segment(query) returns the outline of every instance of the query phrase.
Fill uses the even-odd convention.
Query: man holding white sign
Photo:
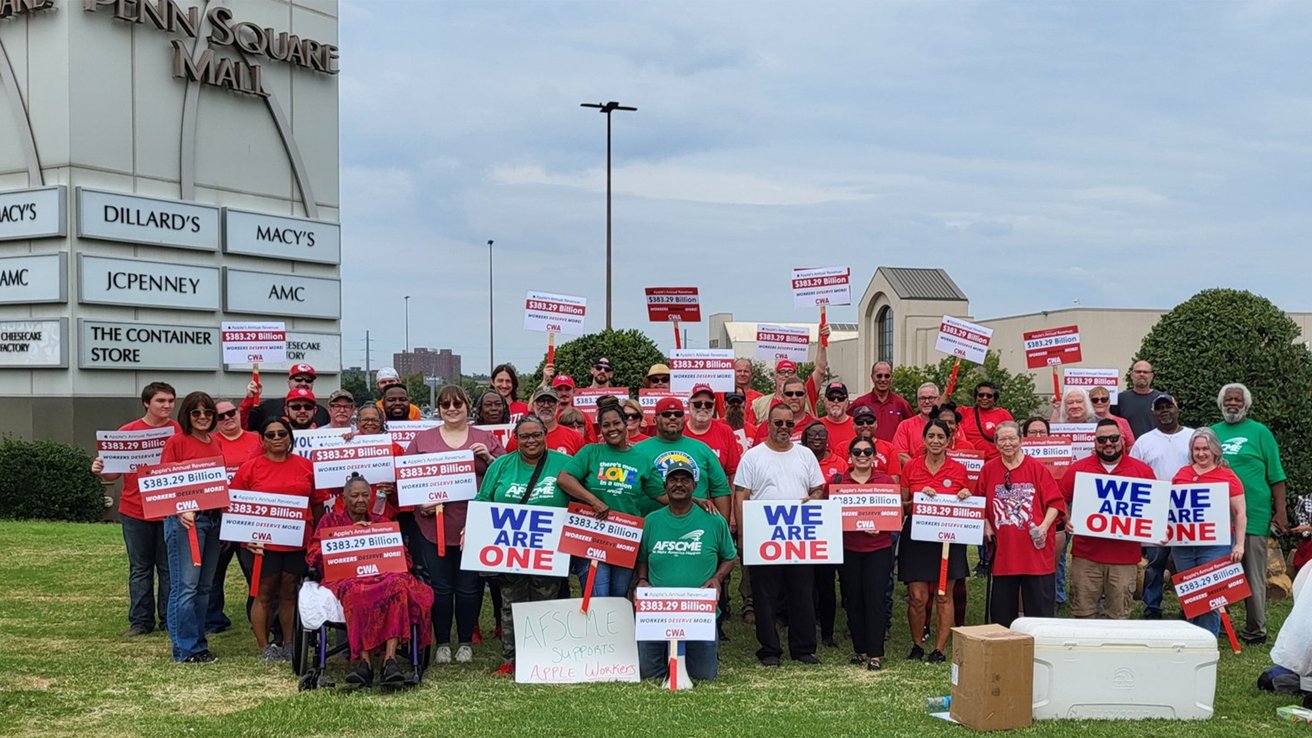
[[[652,513],[646,518],[636,571],[638,588],[701,588],[713,591],[712,601],[718,600],[719,583],[733,568],[737,552],[725,518],[708,512],[691,502],[696,484],[693,466],[684,461],[674,459],[664,469],[664,488],[669,502],[668,506]],[[686,641],[686,656],[689,675],[695,679],[714,679],[718,672],[718,644],[712,628],[710,641]],[[667,641],[684,639],[670,632],[664,641],[639,641],[640,677],[662,679],[668,676]]]

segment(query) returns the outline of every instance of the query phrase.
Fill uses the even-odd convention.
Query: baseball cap
[[[389,368],[383,368],[378,371],[376,375],[376,381],[393,380],[400,380],[399,374],[396,369],[388,367]]]
[[[310,365],[306,363],[296,363],[291,366],[288,373],[289,378],[299,375],[307,375],[313,379],[317,378],[317,374],[314,368]]]
[[[860,405],[849,411],[850,416],[854,418],[861,416],[868,416],[875,417],[875,412],[869,405]]]
[[[691,477],[695,477],[695,469],[689,462],[681,459],[672,459],[666,465],[663,474],[663,478],[667,478],[672,474],[676,472],[682,472],[686,473]]]
[[[1154,409],[1162,404],[1168,404],[1175,405],[1177,404],[1175,400],[1171,395],[1163,393],[1154,399],[1152,405]]]
[[[669,375],[671,371],[667,364],[659,363],[651,366],[645,376],[660,375]]]
[[[789,371],[796,373],[797,368],[795,362],[785,359],[780,361],[776,364],[775,371],[777,374],[785,371]]]
[[[663,412],[674,411],[684,412],[685,408],[683,403],[680,399],[673,397],[664,397],[658,401],[655,407],[654,412],[658,414]]]
[[[845,399],[848,395],[848,390],[842,382],[835,381],[826,385],[824,392],[826,399],[831,394],[840,392]]]
[[[746,398],[744,394],[736,391],[727,393],[724,396],[726,403],[734,401],[745,402]]]
[[[609,358],[603,356],[598,358],[594,363],[594,367],[603,367],[609,369],[613,367]]]
[[[329,398],[330,403],[340,399],[346,399],[354,403],[355,401],[352,393],[343,389],[338,389],[331,394]]]
[[[567,386],[571,388],[575,388],[575,382],[569,375],[561,374],[555,376],[552,383],[553,388],[564,386]]]
[[[556,392],[552,389],[543,387],[538,389],[532,396],[532,401],[535,402],[542,398],[547,397],[553,400],[559,401],[559,398]]]
[[[714,396],[715,392],[708,384],[702,383],[694,386],[689,396],[690,398],[702,393],[708,394]]]
[[[285,398],[285,404],[290,403],[295,400],[307,401],[311,403],[316,403],[316,396],[310,390],[303,388],[297,388],[289,391]]]

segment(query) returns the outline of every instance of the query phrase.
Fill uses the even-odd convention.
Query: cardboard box
[[[1034,640],[1032,636],[1015,632],[998,624],[953,628],[950,715],[955,720],[978,731],[1003,730],[1030,726],[1032,717]]]

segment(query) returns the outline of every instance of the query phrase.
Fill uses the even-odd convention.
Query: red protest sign
[[[900,531],[902,526],[902,501],[898,485],[872,484],[837,484],[829,487],[828,498],[841,504],[842,532],[867,532]]]
[[[1022,333],[1028,369],[1033,369],[1081,362],[1082,358],[1079,329],[1076,325]]]
[[[573,407],[581,412],[589,421],[596,422],[596,403],[599,398],[608,395],[614,397],[621,402],[628,398],[627,388],[603,387],[599,388],[587,387],[574,390],[572,401]]]
[[[1023,452],[1039,461],[1045,466],[1055,479],[1062,479],[1073,460],[1072,441],[1067,437],[1040,437],[1022,439],[1022,448]]]
[[[626,568],[634,568],[642,533],[643,519],[611,510],[605,520],[597,520],[593,511],[589,506],[571,502],[562,527],[558,548],[560,552]]]
[[[1198,567],[1174,574],[1171,580],[1186,618],[1193,618],[1214,610],[1221,609],[1250,597],[1252,593],[1240,563],[1230,563],[1227,556]]]
[[[367,527],[351,526],[327,528],[322,531],[321,548],[324,567],[323,574],[324,581],[332,581],[391,573],[403,573],[408,570],[402,538],[398,524],[394,522],[375,523]]]
[[[473,451],[467,450],[452,451],[410,455],[395,458],[397,503],[402,506],[421,506],[436,503],[440,504],[473,499],[478,492]]]
[[[223,508],[228,505],[227,473],[223,458],[219,457],[163,464],[139,468],[139,484],[144,514],[147,520],[158,520],[180,513]]]
[[[652,322],[678,321],[683,322],[697,322],[701,321],[698,287],[653,287],[645,289],[649,319]]]
[[[947,449],[945,455],[961,464],[967,469],[967,479],[973,487],[978,481],[985,459],[985,455],[983,451],[956,449]]]

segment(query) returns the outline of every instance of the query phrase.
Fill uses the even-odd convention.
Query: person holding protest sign
[[[1109,389],[1104,386],[1094,386],[1088,390],[1088,397],[1094,411],[1094,417],[1090,422],[1099,422],[1105,419],[1111,420],[1115,422],[1121,435],[1125,453],[1130,453],[1135,443],[1136,436],[1127,420],[1111,413],[1111,399]]]
[[[604,356],[600,356],[594,362],[589,371],[592,380],[590,386],[592,388],[608,388],[613,386],[612,382],[614,375],[614,370],[609,358]]]
[[[218,659],[209,651],[204,625],[208,613],[210,592],[219,556],[219,510],[183,511],[163,519],[170,576],[167,629],[172,643],[172,657],[177,662],[210,663]],[[218,457],[222,456],[220,445],[213,437],[216,402],[206,393],[197,391],[188,394],[181,403],[179,412],[181,432],[170,437],[165,444],[160,463],[164,464]],[[200,566],[195,566],[189,532],[193,528],[200,552]]]
[[[1179,407],[1171,395],[1157,392],[1152,404],[1155,428],[1138,438],[1130,455],[1150,466],[1158,480],[1171,480],[1180,468],[1191,463],[1190,443],[1195,429],[1179,425]],[[1170,547],[1157,545],[1144,545],[1144,555],[1147,561],[1143,576],[1144,619],[1162,619],[1165,572],[1171,558]],[[1136,368],[1148,362],[1136,362]]]
[[[563,412],[565,409],[573,407],[573,396],[576,385],[572,377],[563,374],[554,376],[550,385],[557,395],[559,404],[558,409],[558,413]]]
[[[738,553],[725,518],[693,504],[693,491],[696,485],[695,469],[685,461],[675,460],[665,466],[663,487],[669,505],[652,513],[645,520],[636,569],[637,587],[679,587],[718,589],[733,567]],[[714,680],[718,673],[718,641],[686,641],[686,665],[690,677],[699,680]],[[656,641],[639,641],[640,677],[646,679],[665,679],[668,675],[668,643]]]
[[[261,385],[253,378],[247,387],[246,395],[239,407],[243,427],[256,432],[267,418],[285,417],[289,414],[285,405],[286,399],[276,397],[262,401],[258,399],[261,393]],[[313,388],[317,375],[313,367],[305,363],[292,364],[289,370],[287,382],[289,392],[297,390],[307,390],[313,397]],[[322,427],[328,425],[330,419],[326,409],[316,405],[312,413],[310,421],[314,426],[308,424],[304,427]]]
[[[481,481],[476,501],[547,506],[565,508],[569,500],[558,485],[557,478],[571,458],[567,455],[547,448],[547,431],[545,423],[540,416],[528,415],[516,422],[514,433],[517,449],[500,456],[488,467]],[[495,671],[498,676],[513,675],[515,654],[513,626],[513,605],[517,602],[534,602],[554,599],[560,589],[561,577],[504,574],[502,580],[503,610],[502,614],[503,632],[502,642],[503,664]],[[465,538],[462,530],[460,540]]]
[[[652,436],[644,432],[644,416],[643,409],[639,401],[631,398],[626,398],[620,402],[620,406],[623,410],[626,424],[626,433],[630,444],[636,444]]]
[[[351,660],[358,662],[346,676],[347,683],[367,688],[373,684],[374,672],[370,657],[382,651],[381,685],[398,685],[405,679],[395,659],[399,643],[410,640],[412,623],[429,623],[433,599],[433,592],[408,571],[347,578],[324,583],[341,604],[344,615]],[[381,516],[370,512],[373,494],[368,482],[357,473],[343,486],[341,508],[324,514],[315,528],[314,537],[305,553],[310,579],[321,580],[323,573],[322,546],[323,530],[351,526],[367,527],[388,521]],[[418,648],[423,649],[431,643],[432,636],[426,627],[420,627]],[[413,565],[407,552],[407,568]]]
[[[1252,405],[1252,394],[1244,384],[1232,383],[1224,386],[1218,394],[1217,403],[1222,415],[1222,421],[1212,426],[1220,442],[1226,462],[1242,482],[1247,506],[1243,566],[1252,594],[1245,602],[1246,622],[1239,636],[1250,646],[1267,642],[1265,605],[1269,539],[1272,529],[1278,535],[1284,535],[1288,528],[1286,497],[1286,477],[1275,438],[1268,427],[1247,417]]]
[[[491,381],[493,390],[504,398],[509,409],[509,418],[506,422],[515,422],[529,412],[529,406],[524,402],[518,399],[519,387],[519,377],[514,367],[509,364],[501,364],[493,369]]]
[[[849,392],[842,382],[835,381],[827,384],[824,390],[825,404],[825,415],[819,419],[827,430],[831,451],[841,459],[847,459],[851,441],[855,438],[856,432],[851,416],[847,412],[849,404]]]
[[[794,407],[794,413],[802,413],[808,416],[816,411],[819,394],[817,381],[822,381],[828,371],[827,356],[827,349],[822,342],[817,349],[814,367],[810,375],[803,382],[798,376],[796,363],[786,359],[777,362],[774,373],[775,393],[769,396],[758,397],[752,403],[753,415],[758,419],[764,417],[774,403],[784,401],[789,397],[786,385],[796,382],[801,383],[803,392],[801,396],[791,396],[796,402],[789,403]],[[830,328],[827,324],[821,327],[821,336],[829,335]],[[800,416],[797,428],[805,427]]]
[[[682,401],[674,397],[663,397],[655,407],[657,435],[635,445],[634,449],[646,457],[656,474],[644,477],[652,488],[647,493],[647,497],[663,503],[663,493],[659,481],[663,476],[665,467],[674,460],[682,460],[694,467],[696,485],[693,497],[702,500],[709,500],[727,520],[731,512],[731,498],[729,484],[724,471],[713,450],[703,442],[684,435],[685,414]],[[650,513],[657,506],[644,500],[644,513]]]
[[[597,416],[604,442],[587,445],[567,463],[557,476],[557,485],[570,497],[591,506],[598,520],[605,520],[611,510],[635,516],[642,516],[642,499],[651,485],[643,481],[655,472],[648,458],[629,444],[623,411],[617,402],[598,406]],[[593,578],[592,597],[627,597],[634,570],[601,562],[592,568],[590,559],[575,556],[572,563],[573,572],[579,577],[581,587],[586,589],[590,568]]]
[[[878,361],[871,367],[872,392],[854,399],[848,411],[856,418],[855,410],[859,407],[870,407],[877,421],[874,434],[878,439],[891,443],[895,434],[897,426],[903,421],[913,417],[914,413],[909,403],[890,389],[894,370],[890,362]]]
[[[1219,545],[1205,546],[1171,546],[1170,553],[1178,571],[1186,571],[1228,556],[1231,563],[1247,563],[1246,546],[1254,538],[1243,533],[1248,529],[1248,513],[1251,508],[1246,501],[1246,488],[1241,478],[1230,467],[1228,460],[1223,454],[1224,447],[1213,428],[1201,428],[1192,433],[1190,443],[1191,463],[1180,468],[1171,480],[1173,484],[1198,484],[1219,483],[1227,485],[1232,533],[1230,546]],[[1216,610],[1212,610],[1189,621],[1218,636],[1221,620]],[[1251,600],[1258,590],[1246,572],[1253,595],[1246,602]],[[1258,585],[1265,591],[1265,568]],[[1257,544],[1265,548],[1266,543],[1263,536]]]
[[[671,371],[667,364],[659,363],[651,366],[644,377],[643,387],[649,389],[655,389],[668,390],[670,386],[670,377]]]
[[[1093,423],[1096,419],[1092,402],[1090,401],[1088,392],[1082,388],[1073,388],[1066,391],[1063,395],[1060,402],[1054,397],[1051,420],[1052,423],[1067,423],[1071,424],[1086,423]]]
[[[814,595],[817,619],[821,635],[821,643],[828,647],[835,647],[834,630],[837,602],[835,595],[835,579],[838,574],[839,565],[824,565],[818,564],[813,566],[815,574]],[[848,457],[841,457],[832,452],[826,425],[820,421],[814,421],[802,432],[802,445],[814,453],[821,470],[822,477],[831,483],[841,480],[848,470]]]
[[[1074,537],[1069,573],[1071,614],[1076,618],[1092,618],[1099,615],[1100,599],[1102,606],[1101,618],[1124,620],[1129,617],[1138,575],[1137,568],[1142,554],[1140,542],[1079,535]],[[1073,505],[1076,475],[1080,473],[1155,480],[1152,468],[1140,461],[1125,454],[1125,440],[1119,423],[1109,418],[1098,421],[1094,436],[1095,454],[1073,462],[1058,484],[1068,509]],[[1068,518],[1065,526],[1068,535],[1074,532],[1073,522]]]
[[[866,404],[852,411],[853,420],[856,437],[871,440],[877,450],[874,459],[874,468],[888,474],[896,480],[900,479],[902,471],[902,465],[890,442],[877,438],[875,434],[877,427],[875,410]]]
[[[766,420],[770,433],[765,443],[754,446],[744,454],[735,482],[735,519],[741,521],[743,502],[747,500],[806,500],[823,498],[825,482],[813,452],[792,442],[795,420],[794,410],[789,404],[779,403],[770,408]],[[815,609],[812,592],[814,583],[813,567],[805,564],[754,565],[750,576],[756,612],[755,627],[760,648],[755,652],[762,666],[777,667],[782,653],[776,623],[779,612],[787,611],[790,657],[801,663],[817,665]]]
[[[340,389],[333,392],[330,396],[328,405],[329,423],[326,427],[335,428],[349,428],[356,409],[354,397],[351,393],[345,390]]]
[[[1023,600],[1025,615],[1032,617],[1052,617],[1055,610],[1055,577],[1056,563],[1055,536],[1048,535],[1058,517],[1067,513],[1064,499],[1051,474],[1043,464],[1022,451],[1019,428],[1014,421],[1005,421],[996,428],[996,440],[999,456],[986,462],[980,473],[978,489],[986,495],[985,537],[995,542],[995,551],[991,566],[993,581],[989,606],[993,622],[1008,628],[1019,614],[1018,604]]]
[[[997,426],[1001,423],[1014,420],[1009,410],[996,406],[1000,399],[1000,391],[996,385],[988,381],[984,381],[977,384],[974,391],[975,406],[962,408],[962,417],[961,426],[968,441],[978,450],[984,451],[987,459],[997,457],[997,452],[995,435]]]
[[[317,420],[317,411],[319,407],[316,402],[316,398],[310,389],[298,388],[290,391],[284,400],[285,418],[293,430],[308,430],[321,427]]]
[[[940,393],[937,385],[931,382],[925,382],[917,389],[916,400],[917,414],[901,422],[896,429],[892,443],[895,452],[898,456],[900,462],[904,465],[913,457],[919,455],[923,449],[923,432],[926,424],[931,418],[931,414],[937,405]]]
[[[808,405],[809,380],[805,381],[793,375],[783,381],[781,401],[792,409],[796,425],[791,440],[795,443],[800,443],[802,431],[817,421],[809,412]],[[771,432],[771,428],[764,423],[758,428],[753,444],[759,444],[765,441]]]
[[[419,548],[434,596],[432,619],[437,647],[433,659],[438,664],[450,663],[452,656],[450,645],[452,619],[456,622],[458,645],[454,660],[462,664],[473,660],[472,643],[482,605],[483,582],[478,572],[461,569],[462,547],[459,543],[461,531],[465,528],[468,504],[466,500],[427,505],[416,510],[415,521],[422,538]],[[494,460],[505,453],[499,439],[493,433],[469,425],[469,401],[463,389],[456,385],[445,385],[437,391],[437,410],[443,424],[439,427],[420,431],[405,451],[405,455],[412,455],[467,450],[473,452],[475,478],[480,484]],[[438,513],[440,508],[445,555],[439,551]]]
[[[557,419],[558,409],[561,403],[555,391],[547,388],[540,388],[534,393],[532,414],[542,421],[547,430],[546,435],[546,442],[549,449],[571,456],[579,451],[586,443],[584,437],[572,429],[559,424]],[[517,448],[517,436],[510,439],[507,449],[512,451]]]
[[[105,481],[123,480],[118,509],[129,566],[128,589],[129,594],[128,629],[122,634],[125,639],[151,633],[156,627],[156,617],[159,629],[167,629],[167,612],[170,589],[168,559],[162,521],[146,520],[141,500],[137,473],[105,473],[105,459],[98,455],[92,462],[91,471]],[[182,432],[179,424],[171,418],[176,395],[172,386],[163,382],[151,382],[144,387],[140,395],[144,416],[118,427],[118,431],[142,431],[169,427],[176,433]]]
[[[942,544],[937,542],[912,540],[913,498],[916,492],[932,497],[941,494],[963,500],[971,497],[972,491],[965,466],[945,455],[951,431],[943,421],[932,419],[927,421],[922,432],[923,455],[915,457],[903,468],[902,481],[903,506],[906,513],[898,551],[898,578],[908,586],[908,618],[913,644],[907,658],[911,660],[926,659],[930,664],[947,661],[943,652],[955,622],[953,592],[956,580],[967,578],[970,573],[965,544],[950,544],[947,571],[941,594],[937,594],[942,558]],[[938,617],[934,649],[926,658],[923,646],[926,636],[926,617],[931,588],[935,589],[934,604]]]
[[[255,571],[255,556],[261,555],[258,580],[258,594],[251,610],[250,617],[256,641],[265,661],[284,661],[290,659],[291,643],[282,646],[269,641],[270,622],[275,597],[278,603],[277,617],[285,638],[294,632],[297,586],[306,572],[304,546],[293,547],[270,544],[244,544],[238,555],[244,569]],[[238,470],[228,486],[235,489],[308,497],[313,518],[316,522],[322,516],[325,497],[314,489],[313,467],[309,459],[290,453],[294,442],[293,429],[286,419],[269,417],[258,431],[262,439],[263,453],[248,460]],[[307,542],[310,529],[307,525]]]
[[[237,405],[231,401],[219,399],[215,402],[218,433],[213,436],[218,443],[229,477],[234,476],[241,464],[262,452],[259,434],[242,429],[239,419]],[[226,601],[225,595],[226,573],[231,561],[236,557],[237,545],[222,541],[210,592],[209,605],[205,626],[206,633],[222,632],[231,626],[231,621],[224,612]],[[252,598],[247,597],[246,609],[248,620]],[[249,585],[250,572],[243,572]]]
[[[883,599],[893,568],[893,538],[887,531],[845,531],[843,535],[844,561],[840,569],[840,579],[849,630],[853,641],[854,655],[849,661],[873,671],[881,670],[888,628],[888,611]],[[858,438],[849,443],[849,472],[838,481],[842,484],[897,484],[895,479],[874,467],[875,448],[872,439]]]

